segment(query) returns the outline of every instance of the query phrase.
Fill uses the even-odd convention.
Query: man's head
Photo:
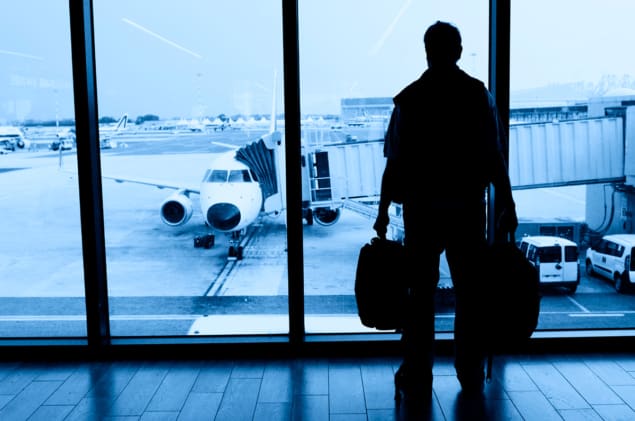
[[[462,53],[461,36],[457,27],[447,22],[438,21],[427,29],[424,37],[424,41],[428,64],[429,66],[446,65],[455,64],[459,59]]]

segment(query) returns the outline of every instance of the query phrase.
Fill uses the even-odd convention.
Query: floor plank
[[[220,360],[183,360],[43,362],[9,361],[0,363],[0,420],[82,421],[111,419],[172,420],[354,421],[359,420],[383,421],[400,420],[539,420],[610,420],[635,419],[635,356],[628,354],[604,354],[498,356],[494,359],[493,376],[480,397],[463,395],[450,356],[435,359],[433,389],[431,395],[410,398],[397,407],[394,398],[394,375],[400,359],[384,357],[365,357]]]

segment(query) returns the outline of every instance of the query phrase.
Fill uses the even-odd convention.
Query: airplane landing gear
[[[230,246],[229,248],[228,255],[228,259],[231,260],[242,260],[243,258],[243,246]]]
[[[243,260],[243,251],[244,249],[242,245],[240,245],[242,231],[235,231],[231,233],[230,246],[228,252],[228,260]]]
[[[305,220],[307,225],[313,225],[313,221],[314,217],[313,214],[313,210],[310,208],[308,208],[303,210],[303,217]]]

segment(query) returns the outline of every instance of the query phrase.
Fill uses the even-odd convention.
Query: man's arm
[[[392,201],[400,200],[396,198],[396,192],[399,187],[398,183],[402,182],[398,176],[398,165],[397,160],[399,144],[398,126],[399,110],[399,106],[394,107],[384,141],[384,155],[386,158],[386,165],[382,176],[378,214],[373,227],[379,237],[385,239],[389,222],[389,215],[388,211]]]
[[[395,178],[395,167],[396,163],[393,159],[387,158],[385,168],[382,176],[380,198],[377,217],[373,226],[373,228],[377,233],[378,237],[382,238],[382,239],[386,237],[387,229],[389,222],[389,208],[392,201],[392,192],[394,188]]]
[[[495,219],[496,225],[495,236],[497,240],[504,238],[508,235],[514,235],[518,225],[517,215],[513,198],[507,163],[503,151],[503,146],[507,137],[496,106],[493,96],[488,92],[488,99],[491,125],[488,130],[488,137],[495,140],[492,163],[491,161],[491,181],[495,189]]]

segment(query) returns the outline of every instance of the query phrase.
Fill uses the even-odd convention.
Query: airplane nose
[[[241,217],[240,210],[235,205],[228,203],[217,203],[210,207],[207,212],[207,221],[213,228],[224,231],[229,231],[235,228],[240,223]]]

